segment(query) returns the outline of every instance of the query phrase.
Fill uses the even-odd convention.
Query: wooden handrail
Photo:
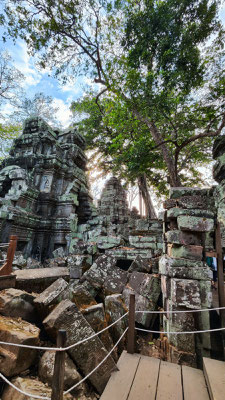
[[[17,245],[17,236],[13,235],[11,237],[10,235],[10,240],[7,253],[7,258],[5,263],[0,269],[0,276],[10,275],[12,272],[12,265],[16,249]]]
[[[51,400],[63,400],[64,379],[65,367],[65,351],[60,351],[62,352],[56,352],[55,357],[54,371],[53,375],[52,388]],[[57,347],[61,347],[61,348],[65,347],[66,343],[66,331],[64,330],[60,330],[58,331],[57,340]]]

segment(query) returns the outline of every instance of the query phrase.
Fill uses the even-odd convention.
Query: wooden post
[[[223,263],[223,257],[221,241],[221,235],[220,226],[219,222],[217,222],[216,229],[216,242],[217,262],[218,286],[219,307],[225,307],[225,301],[224,284]],[[225,327],[225,310],[220,310],[220,314],[221,324],[222,327]]]
[[[135,296],[134,294],[130,294],[129,311],[129,324],[128,333],[127,348],[127,352],[131,354],[133,354],[135,351]]]
[[[64,379],[65,365],[65,351],[61,351],[63,352],[56,352],[55,358],[54,369],[52,385],[52,389],[51,400],[63,400]],[[66,341],[66,331],[64,330],[60,330],[58,331],[57,340],[57,347],[65,347]]]
[[[139,192],[139,209],[140,215],[142,218],[142,195],[140,190]]]
[[[7,258],[5,263],[0,270],[0,276],[6,275],[10,275],[12,272],[12,265],[16,249],[17,243],[17,236],[13,235],[11,237],[10,235],[10,240],[8,249],[7,254]]]

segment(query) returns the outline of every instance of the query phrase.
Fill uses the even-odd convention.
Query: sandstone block
[[[38,295],[34,301],[34,303],[39,313],[42,317],[43,318],[52,310],[57,303],[59,299],[60,293],[61,295],[66,288],[67,288],[68,284],[63,278],[60,278],[56,281],[46,289],[40,294]]]
[[[33,304],[35,296],[24,291],[19,290],[17,289],[11,288],[9,289],[5,289],[0,292],[0,314],[11,317],[20,318],[27,321],[32,322],[38,320],[37,314]]]
[[[45,328],[48,334],[53,337],[56,337],[56,332],[60,329],[65,329],[67,332],[67,345],[73,344],[83,339],[88,338],[94,334],[93,330],[82,314],[78,310],[76,306],[68,300],[63,300],[48,316],[43,322]],[[101,341],[98,337],[96,337],[78,346],[76,346],[69,350],[69,354],[75,363],[85,376],[96,367],[99,363],[107,354],[107,352]],[[100,368],[89,377],[92,384],[99,393],[101,394],[109,378],[111,373],[116,367],[116,366],[111,356],[110,356]]]
[[[12,343],[23,344],[37,346],[39,345],[39,334],[40,330],[35,326],[23,320],[0,316],[0,341]],[[34,362],[37,354],[37,350],[22,348],[15,346],[4,345],[0,345],[0,372],[9,377],[14,376],[25,370],[31,366]]]
[[[214,220],[212,219],[207,218],[203,217],[183,216],[178,216],[177,220],[178,224],[178,228],[181,230],[205,232],[210,231],[214,229]]]
[[[26,393],[30,393],[31,395],[32,396],[26,397],[28,396],[22,394],[15,389],[9,386],[6,387],[2,395],[2,400],[34,400],[34,396],[33,398],[32,395],[40,396],[45,396],[51,398],[51,388],[50,388],[45,384],[36,379],[25,378],[17,377],[18,378],[12,380],[12,383],[20,389]],[[69,394],[65,395],[64,394],[64,399],[67,400],[73,400],[73,397]]]
[[[104,310],[104,308],[102,303],[101,303],[89,307],[83,310],[82,312],[85,318],[96,333],[103,329],[107,327],[107,322]],[[109,351],[111,350],[113,346],[113,342],[111,336],[110,338],[109,330],[105,331],[99,335],[99,337],[102,342],[107,350]],[[115,350],[112,355],[115,360],[116,362],[117,360],[117,355]]]
[[[146,274],[139,272],[133,272],[130,277],[129,279],[128,286],[134,290],[134,291],[142,296],[146,297],[151,304],[155,307],[156,304],[158,300],[160,293],[160,281],[159,277],[154,275]]]
[[[86,280],[91,283],[91,285],[97,289],[100,289],[108,276],[116,266],[116,259],[113,257],[109,255],[105,255],[98,257],[98,258],[88,271],[82,276],[81,281],[82,283]]]
[[[189,245],[185,246],[183,245],[181,246],[173,244],[168,244],[167,249],[168,256],[174,258],[185,258],[193,260],[198,260],[198,261],[202,260],[203,248],[202,246]]]
[[[161,280],[164,275],[170,277],[183,279],[187,279],[202,280],[207,281],[212,278],[212,272],[210,268],[206,264],[202,262],[198,262],[196,263],[189,260],[181,259],[174,259],[165,255],[160,258],[159,264],[159,273],[162,274]],[[175,260],[179,262],[178,265],[173,261]]]
[[[52,382],[54,369],[55,356],[55,352],[50,351],[46,351],[41,358],[39,362],[38,369],[38,375],[41,381],[48,384],[48,385],[52,386]],[[80,381],[82,378],[78,371],[77,372],[76,367],[74,363],[67,353],[66,352],[65,361],[65,366],[64,385],[64,389],[68,389]],[[83,392],[84,388],[84,384],[80,384],[76,390],[78,393],[82,390]]]
[[[105,300],[105,312],[108,323],[110,325],[124,315],[128,310],[124,302],[123,303],[122,295],[118,294],[116,295],[111,295],[106,297]],[[118,341],[122,334],[125,330],[128,324],[128,317],[126,316],[112,327],[109,330],[109,331],[114,343]],[[118,346],[119,352],[120,353],[124,350],[126,338],[124,337],[120,342]]]
[[[70,292],[69,297],[67,297],[63,296],[63,299],[68,299],[72,301],[77,307],[80,311],[86,309],[86,308],[97,304],[94,298],[91,294],[84,286],[80,284],[74,284],[76,285],[71,284],[73,285],[69,285],[66,291],[66,293]]]
[[[151,302],[145,297],[139,294],[134,292],[134,290],[127,286],[126,286],[123,292],[123,299],[125,303],[127,308],[129,308],[130,294],[135,294],[135,310],[138,311],[143,311],[143,310],[147,311],[151,311],[155,310],[156,305]],[[156,316],[156,314],[141,313],[137,313],[135,316],[135,321],[140,324],[147,328],[150,328],[153,324],[155,320]]]
[[[165,233],[166,237],[168,243],[178,244],[185,245],[198,245],[198,246],[202,244],[202,241],[201,234],[193,232],[182,231],[176,230],[172,230]]]
[[[181,279],[172,278],[171,281],[171,300],[173,304],[173,305],[177,305],[179,307],[185,307],[189,309],[199,309],[201,306],[201,301],[200,290],[199,281],[195,280]]]
[[[208,194],[208,189],[204,189],[189,187],[171,187],[170,190],[170,199],[179,199],[184,196],[207,196]]]
[[[41,293],[42,292],[58,279],[62,278],[69,281],[69,272],[67,268],[56,267],[58,268],[46,268],[32,269],[18,270],[14,272],[16,276],[16,288],[21,290],[25,290],[29,292]]]
[[[121,236],[100,236],[98,240],[97,241],[97,247],[100,249],[108,249],[112,248],[117,247],[123,244],[123,241]]]
[[[138,272],[143,272],[150,273],[152,269],[152,265],[148,260],[144,259],[140,256],[138,255],[132,263],[128,270],[130,273],[135,271]]]

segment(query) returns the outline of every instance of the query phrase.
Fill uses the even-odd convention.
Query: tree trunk
[[[138,184],[139,190],[142,196],[146,209],[147,217],[152,219],[157,218],[157,217],[151,198],[149,192],[147,183],[146,174],[144,174],[138,177]]]

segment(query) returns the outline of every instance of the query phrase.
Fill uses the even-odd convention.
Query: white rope
[[[162,314],[185,313],[202,312],[217,310],[224,310],[225,308],[225,307],[219,307],[215,308],[199,309],[188,310],[184,310],[166,311],[146,311],[144,310],[140,311],[138,310],[134,312],[136,313],[143,313],[158,314]]]
[[[103,360],[91,371],[88,375],[73,386],[71,388],[64,392],[64,394],[68,394],[69,393],[78,386],[86,380],[102,365],[111,354],[117,346],[123,337],[126,333],[128,329],[128,327],[127,327],[119,339],[114,346]]]
[[[5,247],[9,245],[11,243],[0,243],[0,247]]]
[[[17,391],[26,396],[30,396],[28,397],[38,399],[45,400],[52,400],[48,397],[44,397],[28,393],[25,392],[20,389],[12,383],[1,373],[0,372],[0,376],[6,383]]]
[[[53,351],[60,351],[58,352],[65,351],[70,350],[70,349],[79,345],[91,339],[92,339],[113,326],[125,317],[128,313],[128,312],[126,313],[114,322],[105,328],[98,332],[94,334],[89,337],[84,339],[69,346],[65,347],[45,347],[20,344],[7,342],[0,341],[0,344],[5,345],[14,346],[18,347],[34,349],[38,350]]]
[[[212,332],[225,330],[225,326],[224,328],[219,328],[208,330],[191,331],[176,332],[176,331],[169,332],[165,331],[159,331],[147,330],[140,328],[136,328],[138,327],[134,328],[137,330],[146,332],[151,333],[168,334],[190,334],[201,333]]]

